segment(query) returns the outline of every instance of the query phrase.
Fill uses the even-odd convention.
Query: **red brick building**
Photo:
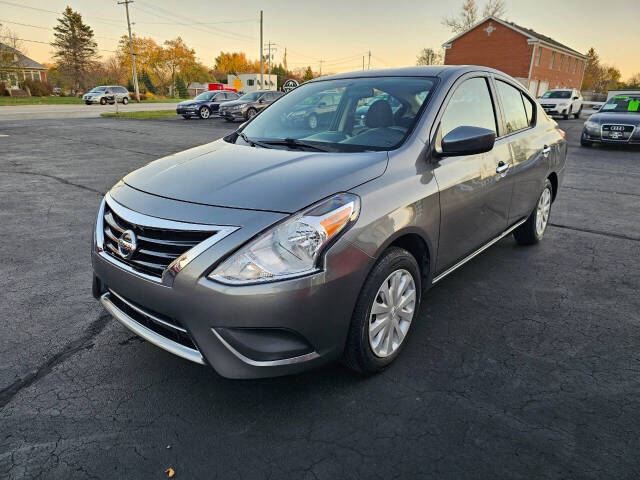
[[[493,17],[487,17],[471,28],[448,40],[443,46],[445,50],[445,65],[462,65],[467,64],[488,66],[502,71],[519,80],[536,97],[551,88],[580,88],[584,72],[586,56],[552,39],[527,28]]]

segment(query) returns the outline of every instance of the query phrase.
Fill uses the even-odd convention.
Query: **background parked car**
[[[574,115],[574,118],[579,118],[582,110],[582,105],[583,99],[581,93],[575,89],[555,89],[546,91],[542,96],[538,98],[540,104],[548,115],[562,115],[564,119],[568,119],[570,115]]]
[[[97,86],[83,96],[83,101],[88,105],[95,103],[100,103],[101,105],[110,104],[114,104],[116,101],[125,104],[129,103],[130,100],[129,93],[125,87],[119,86]]]
[[[310,97],[305,101],[294,107],[289,115],[289,121],[299,123],[312,130],[327,124],[330,120],[340,101],[341,94],[337,93],[328,93],[330,94],[317,95]]]
[[[590,116],[584,124],[583,131],[580,142],[582,146],[589,147],[594,143],[621,144],[640,144],[640,94],[635,95],[617,95],[611,98],[602,106],[598,112]]]
[[[221,104],[238,99],[240,95],[231,91],[221,91],[206,91],[201,93],[191,100],[180,102],[177,106],[177,113],[187,119],[193,116],[198,116],[203,119],[209,118],[213,113],[217,113]]]
[[[219,110],[219,115],[228,121],[245,120],[251,119],[260,111],[268,106],[283,95],[283,92],[273,91],[258,91],[247,93],[236,100],[225,103]]]

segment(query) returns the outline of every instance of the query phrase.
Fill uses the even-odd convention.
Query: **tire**
[[[575,113],[574,116],[575,119],[579,119],[581,114],[582,109],[582,105],[581,105],[578,111],[578,112]]]
[[[199,109],[199,115],[201,119],[207,119],[210,117],[211,113],[211,112],[209,108],[210,107],[204,106]]]
[[[106,98],[102,97],[100,100],[100,104],[102,105],[106,105],[107,101]]]
[[[543,237],[547,227],[553,198],[553,186],[547,177],[542,191],[534,209],[525,222],[513,232],[516,242],[521,245],[532,245],[538,243]]]
[[[568,120],[570,116],[571,114],[572,116],[572,107],[569,107],[569,109],[566,114],[563,114],[563,118],[566,120]]]
[[[123,105],[127,105],[129,103],[129,99],[126,97],[125,96],[122,100]]]
[[[228,122],[234,122],[234,120],[226,117],[224,117],[225,121]]]
[[[317,128],[318,126],[318,119],[316,115],[315,114],[311,114],[308,118],[307,120],[307,124],[309,128],[313,130]]]
[[[246,116],[246,120],[250,120],[251,119],[257,115],[257,110],[254,108],[249,108],[247,111]]]
[[[421,293],[421,274],[416,260],[408,251],[393,246],[383,253],[369,274],[362,288],[353,313],[342,361],[347,367],[359,373],[368,375],[380,372],[389,366],[398,356],[406,344],[411,325],[415,320],[420,305]],[[405,292],[404,297],[413,296],[409,303],[399,310],[393,309],[392,320],[378,319],[376,314],[372,314],[374,305],[383,305],[388,302],[382,289],[385,283],[389,284],[394,275],[401,275],[396,278],[396,284],[402,284],[404,278]],[[385,337],[390,328],[392,333],[391,346],[387,340],[385,349]],[[370,328],[375,328],[376,322],[386,322],[377,324],[378,332],[370,334]],[[396,327],[405,333],[401,340]],[[395,315],[396,311],[404,312],[404,315]],[[414,283],[408,282],[409,277]],[[413,289],[411,294],[411,284]]]
[[[593,143],[591,141],[585,140],[583,136],[581,136],[580,143],[581,146],[584,147],[592,147]]]
[[[185,120],[189,120],[190,118],[190,116],[188,115],[182,115],[182,116]]]
[[[87,105],[91,105],[93,103],[90,101],[85,101],[86,106]]]

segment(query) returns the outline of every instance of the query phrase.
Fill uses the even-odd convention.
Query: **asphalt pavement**
[[[520,247],[508,236],[428,291],[403,355],[385,373],[364,379],[337,365],[290,377],[245,381],[222,380],[210,369],[179,359],[136,337],[110,317],[91,296],[89,247],[92,224],[102,195],[124,174],[162,156],[218,138],[234,127],[220,120],[45,119],[9,120],[0,116],[0,219],[2,226],[0,283],[0,479],[166,478],[165,469],[172,466],[177,478],[318,479],[386,478],[538,478],[623,479],[640,477],[640,187],[640,149],[581,148],[578,143],[582,120],[558,121],[570,139],[567,177],[553,208],[544,242],[532,247]]]
[[[100,117],[100,113],[130,112],[135,111],[166,110],[176,109],[176,103],[130,103],[126,105],[119,104],[109,105],[102,105],[96,104],[88,105],[84,104],[50,105],[30,105],[0,106],[0,123],[4,121],[23,120],[50,119],[93,118]]]

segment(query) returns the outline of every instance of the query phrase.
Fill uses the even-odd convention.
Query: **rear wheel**
[[[419,267],[414,257],[404,249],[392,247],[384,253],[373,268],[363,286],[354,311],[343,356],[343,363],[351,369],[363,374],[372,374],[384,370],[397,358],[405,344],[410,328],[419,308],[421,293],[421,279]]]
[[[125,96],[122,100],[123,105],[125,105],[129,103],[129,99],[126,97]]]
[[[535,208],[526,221],[513,232],[516,241],[521,245],[530,245],[538,243],[543,237],[547,227],[549,218],[553,195],[553,188],[549,179],[546,178],[544,187],[541,193]]]
[[[249,108],[246,115],[247,120],[249,120],[253,118],[257,114],[257,110],[253,108]]]
[[[100,99],[100,104],[102,105],[106,105],[107,102],[106,97],[105,99],[104,97]]]
[[[582,108],[582,104],[579,108],[578,112],[575,113],[574,116],[575,119],[579,119],[581,114]]]

